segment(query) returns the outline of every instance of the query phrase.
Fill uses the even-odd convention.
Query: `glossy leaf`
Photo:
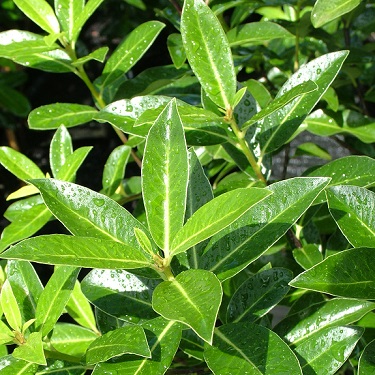
[[[90,53],[72,62],[72,66],[79,67],[92,60],[95,60],[100,62],[104,62],[106,57],[109,50],[109,48],[107,47],[101,47]]]
[[[131,151],[131,147],[124,145],[117,147],[113,150],[108,158],[104,167],[102,181],[102,186],[106,193],[110,196],[115,193],[121,182],[124,177],[126,164],[127,164]]]
[[[75,23],[79,18],[80,14],[83,12],[85,4],[85,0],[55,0],[55,7],[56,15],[61,25],[66,37],[68,41],[74,41],[74,35],[76,27]]]
[[[151,353],[149,348],[144,330],[139,326],[133,325],[135,326],[126,326],[106,333],[91,343],[86,352],[86,364],[94,364],[100,362],[104,362],[111,358],[125,354],[133,354],[144,357],[151,357]]]
[[[166,257],[169,255],[172,242],[177,232],[182,228],[184,220],[188,179],[188,159],[183,129],[175,101],[171,101],[162,112],[150,130],[147,138],[142,166],[142,188],[147,220],[152,236],[156,243],[164,252]]]
[[[3,285],[1,291],[0,300],[3,313],[10,327],[15,331],[21,332],[22,325],[22,321],[21,312],[11,286],[10,281],[6,280]]]
[[[0,149],[0,161],[2,165],[14,175],[18,178],[25,181],[34,178],[45,178],[44,174],[36,164],[24,155],[18,151],[6,146],[2,146]]]
[[[273,268],[258,273],[244,282],[234,293],[229,302],[227,309],[226,321],[236,323],[242,321],[254,322],[267,313],[282,300],[289,290],[288,282],[293,278],[291,270],[280,268]]]
[[[358,375],[370,375],[375,373],[375,359],[374,361],[375,355],[374,357],[375,351],[375,341],[373,340],[366,346],[361,355],[359,360],[358,367]]]
[[[71,183],[50,179],[33,180],[33,184],[38,187],[47,206],[56,217],[76,236],[94,237],[114,241],[119,241],[133,248],[140,249],[139,245],[134,235],[134,227],[138,227],[148,234],[148,230],[126,210],[114,201],[106,196],[95,192],[87,188]]]
[[[17,347],[12,353],[13,357],[30,362],[35,363],[42,365],[46,365],[47,364],[43,349],[42,332],[32,332],[28,337],[26,343]]]
[[[205,345],[205,349],[204,356],[209,367],[215,375],[219,375],[229,374],[233,375],[254,374],[265,374],[269,375],[286,373],[291,374],[302,374],[301,368],[295,355],[285,342],[274,333],[267,328],[247,322],[245,323],[233,323],[221,326],[215,329],[214,341],[212,346]],[[252,333],[244,336],[244,332]]]
[[[293,250],[293,256],[296,261],[301,267],[305,269],[305,270],[310,268],[323,260],[323,256],[321,252],[318,247],[314,244],[307,244],[302,247],[303,248],[298,248]]]
[[[220,231],[236,220],[252,207],[260,202],[271,193],[265,189],[251,188],[246,189],[237,189],[223,194],[213,199],[197,210],[187,221],[183,227],[176,233],[172,244],[171,255],[177,254],[186,250]],[[202,227],[203,222],[206,224]]]
[[[184,64],[186,60],[186,54],[183,45],[182,38],[180,34],[170,34],[167,39],[167,45],[169,53],[173,62],[173,63],[177,69],[181,68]]]
[[[13,331],[8,327],[9,326],[2,321],[4,320],[0,320],[0,345],[8,344],[13,342],[15,336],[14,331]]]
[[[17,259],[34,261],[40,263],[92,268],[125,268],[130,269],[150,266],[152,261],[150,256],[137,248],[133,248],[113,240],[88,237],[83,237],[55,234],[57,235],[47,235],[34,237],[20,242],[12,247],[2,254],[2,257],[8,259]]]
[[[311,21],[314,27],[318,28],[347,13],[351,11],[358,6],[362,2],[359,0],[332,0],[329,4],[323,0],[317,0],[315,3],[311,13]]]
[[[352,298],[375,299],[375,279],[372,270],[375,267],[374,248],[356,248],[343,251],[328,257],[322,262],[308,270],[300,274],[289,284],[294,287],[312,290],[339,296]]]
[[[234,96],[236,91],[236,78],[230,49],[227,38],[218,20],[207,5],[201,0],[187,0],[184,4],[181,21],[181,32],[184,46],[188,60],[196,76],[200,82],[204,90],[213,102],[224,109],[230,108],[233,103]]]
[[[28,119],[28,123],[31,129],[40,129],[44,130],[51,129],[56,129],[61,126],[72,127],[86,123],[92,120],[97,112],[95,108],[85,105],[69,103],[56,103],[54,104],[50,104],[37,108],[30,112]]]
[[[113,375],[121,373],[125,373],[129,375],[143,374],[162,375],[166,372],[170,365],[177,350],[181,337],[181,327],[177,322],[168,321],[160,317],[144,323],[142,326],[144,328],[147,338],[149,347],[151,351],[151,359],[122,358],[117,361],[102,363],[98,364],[93,371],[93,375]]]
[[[66,162],[68,157],[73,153],[73,149],[72,140],[70,135],[65,126],[62,126],[58,128],[53,137],[50,144],[49,156],[50,160],[50,165],[52,172],[53,176],[57,176],[61,168]]]
[[[68,323],[57,323],[54,328],[52,334],[51,339],[51,343],[54,349],[61,353],[80,358],[84,356],[88,347],[94,340],[98,338],[98,335],[86,328],[76,325]]]
[[[47,365],[40,369],[41,373],[39,372],[36,374],[45,375],[51,374],[56,375],[84,375],[86,371],[86,366],[81,364],[62,360],[57,360],[49,359]]]
[[[15,358],[11,354],[0,358],[0,370],[2,375],[27,375],[34,374],[39,366],[34,363]]]
[[[249,210],[239,219],[219,233],[212,237],[200,260],[200,267],[215,273],[222,280],[231,277],[236,274],[260,256],[286,232],[307,209],[312,203],[316,197],[325,187],[330,179],[318,178],[311,179],[301,178],[294,178],[270,185],[269,189],[274,193],[265,198],[260,205],[256,205]]]
[[[353,186],[338,186],[327,189],[327,197],[329,209],[340,229],[351,244],[355,247],[371,247],[375,248],[375,219],[373,215],[375,208],[375,193],[365,188]]]
[[[298,346],[294,349],[300,361],[303,372],[303,374],[310,375],[332,375],[337,373],[336,371],[340,368],[349,357],[363,333],[365,329],[358,327],[335,327],[333,328],[327,328],[311,337]]]
[[[128,35],[126,39],[120,44],[108,60],[103,70],[100,84],[102,87],[106,87],[122,76],[132,68],[135,64],[144,54],[154,41],[161,31],[165,26],[164,24],[158,21],[149,21],[140,25]]]
[[[160,280],[151,279],[135,275],[122,269],[120,270],[92,270],[83,280],[81,286],[83,292],[90,302],[98,308],[111,315],[130,322],[136,322],[140,319],[151,319],[158,316],[152,308],[151,302],[152,294],[155,288],[160,282]]]
[[[294,345],[298,345],[315,335],[319,336],[322,331],[329,328],[348,325],[359,320],[369,312],[374,309],[375,304],[371,302],[362,300],[338,298],[316,303],[312,302],[310,305],[306,303],[298,309],[297,308],[277,325],[274,330],[281,337],[289,343]]]
[[[222,297],[222,290],[220,282],[214,274],[204,270],[189,270],[183,272],[178,275],[171,281],[165,281],[158,285],[153,294],[152,303],[153,309],[167,319],[175,320],[185,324],[192,328],[202,339],[211,344],[212,340],[214,327]],[[211,296],[208,300],[206,297],[207,294]]]
[[[296,150],[294,157],[297,157],[303,155],[318,157],[325,160],[331,160],[332,158],[328,151],[324,149],[318,145],[312,142],[306,142],[304,143],[299,145]]]
[[[227,36],[230,46],[253,45],[262,44],[274,39],[283,38],[281,39],[292,38],[295,36],[278,24],[272,22],[266,21],[262,22],[254,22],[242,25],[234,28],[230,30],[227,34]]]
[[[79,269],[75,267],[70,267],[65,266],[56,268],[53,274],[50,278],[39,298],[35,317],[36,318],[35,325],[41,333],[43,337],[51,331],[62,313],[74,287],[79,271]]]
[[[47,1],[43,0],[31,0],[27,1],[19,0],[14,0],[14,2],[20,9],[24,14],[40,27],[44,30],[51,34],[56,33],[57,35],[60,31],[60,26],[58,21],[53,10]]]
[[[190,330],[183,330],[182,332],[182,336],[180,345],[180,349],[184,351],[187,355],[191,356],[191,357],[199,359],[200,361],[204,361],[203,353],[204,349],[204,340],[203,340],[198,336],[197,336],[193,330],[189,329]]]
[[[76,322],[82,326],[90,329],[95,332],[98,332],[96,325],[95,318],[90,304],[85,296],[82,292],[80,282],[76,281],[74,288],[68,301],[66,307],[68,313]]]

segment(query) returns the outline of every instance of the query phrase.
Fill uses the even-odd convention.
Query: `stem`
[[[265,183],[266,183],[266,180],[263,175],[253,153],[249,147],[245,139],[245,132],[241,131],[238,126],[234,118],[233,119],[233,114],[231,114],[228,119],[231,127],[238,141],[239,146],[240,146],[242,151],[246,157],[254,171],[259,180]],[[230,112],[232,111],[226,111],[228,112],[226,113]]]
[[[296,5],[295,12],[296,10],[296,26],[295,45],[295,54],[294,67],[294,71],[297,71],[299,68],[299,60],[300,46],[299,48],[300,38],[299,26],[300,20],[300,7],[301,5],[299,0]]]

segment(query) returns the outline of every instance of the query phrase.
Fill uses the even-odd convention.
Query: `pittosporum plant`
[[[7,198],[21,198],[9,206],[4,216],[10,223],[3,231],[0,242],[2,253],[0,312],[1,374],[165,374],[335,374],[343,371],[364,375],[375,373],[374,349],[375,249],[374,191],[375,169],[371,143],[375,141],[374,122],[362,107],[366,100],[350,104],[333,89],[360,82],[363,77],[344,64],[351,46],[334,40],[341,31],[350,39],[350,26],[358,40],[365,40],[366,26],[360,27],[362,14],[375,12],[372,1],[338,0],[253,2],[188,0],[158,12],[177,28],[166,40],[174,66],[152,67],[133,78],[127,74],[153,43],[166,24],[150,20],[137,26],[107,58],[107,46],[83,56],[78,51],[80,31],[103,0],[54,0],[54,10],[46,0],[13,0],[22,12],[43,30],[43,35],[17,29],[0,32],[0,56],[23,66],[58,73],[74,72],[89,88],[94,104],[66,103],[49,104],[32,110],[27,118],[31,129],[56,129],[50,144],[50,171],[43,171],[22,153],[5,146],[0,148],[0,163],[27,184]],[[290,143],[305,130],[321,136],[344,134],[348,139],[336,138],[365,154],[345,157],[305,170],[300,177],[274,179],[272,172],[277,167],[271,158],[284,148],[288,167]],[[75,148],[67,128],[95,121],[110,124],[125,144],[114,149],[104,167],[100,193],[75,183],[75,176],[92,147]],[[58,219],[68,230],[63,234],[34,235],[51,219]],[[54,265],[54,271],[46,285],[42,284],[32,262]],[[327,159],[327,152],[311,142],[301,145],[298,152]],[[102,74],[92,81],[84,68],[91,59],[104,63]],[[128,177],[124,170],[131,161],[141,166],[139,175]],[[259,72],[266,68],[265,75],[241,81],[241,73]],[[247,22],[251,13],[265,17],[258,22]],[[367,99],[371,97],[372,81],[368,81]],[[373,60],[369,59],[366,67],[373,72]],[[85,277],[79,276],[82,268],[89,270]],[[142,8],[143,2],[126,1]],[[270,89],[278,91],[273,99]]]

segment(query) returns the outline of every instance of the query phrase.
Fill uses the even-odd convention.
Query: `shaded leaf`
[[[361,355],[359,360],[358,367],[358,375],[367,375],[374,374],[375,372],[375,340],[373,340],[366,346]]]

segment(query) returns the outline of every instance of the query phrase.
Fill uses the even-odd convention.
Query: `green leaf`
[[[210,272],[203,270],[190,270],[180,273],[173,281],[165,281],[158,285],[153,294],[152,303],[153,309],[167,319],[175,320],[184,323],[193,329],[202,339],[211,344],[213,336],[213,332],[218,312],[222,297],[222,290],[220,282],[215,275]],[[210,295],[209,300],[206,295]]]
[[[33,266],[29,262],[8,260],[7,265],[7,276],[17,301],[18,301],[21,312],[23,322],[26,322],[35,317],[36,305],[43,290],[43,286]]]
[[[351,11],[358,6],[361,2],[361,0],[333,0],[328,3],[323,0],[317,0],[315,3],[311,13],[311,21],[314,27],[318,28],[343,15]]]
[[[21,332],[22,325],[22,321],[21,312],[11,286],[9,280],[6,280],[3,285],[1,291],[0,300],[3,313],[9,325],[14,331]]]
[[[172,243],[171,256],[184,251],[222,230],[236,220],[252,207],[260,202],[270,194],[268,190],[256,188],[248,188],[246,189],[237,189],[223,194],[211,200],[199,209],[190,217],[182,228],[175,235]],[[204,221],[205,225],[201,226]]]
[[[330,177],[331,179],[329,186],[344,185],[350,185],[366,187],[373,185],[375,182],[375,177],[373,171],[375,167],[375,160],[369,157],[352,155],[335,160],[311,171],[307,171],[306,176],[317,177]],[[322,192],[314,203],[316,204],[326,201],[326,197],[324,192]]]
[[[73,289],[80,269],[75,267],[62,266],[55,269],[39,298],[36,309],[35,322],[35,326],[44,338],[53,328],[56,322],[62,314]]]
[[[77,171],[87,156],[90,151],[91,151],[92,147],[86,146],[88,147],[82,147],[74,151],[71,155],[67,156],[65,163],[61,167],[57,174],[56,178],[65,181],[71,181],[75,180],[76,174]]]
[[[211,238],[200,260],[200,267],[215,273],[222,280],[233,276],[259,257],[285,233],[309,207],[317,196],[328,184],[329,179],[323,178],[308,179],[304,178],[294,178],[272,184],[267,188],[274,193],[265,198],[260,205],[255,205],[239,219]]]
[[[375,193],[365,188],[354,186],[336,186],[326,190],[329,209],[331,214],[342,232],[351,244],[355,247],[371,247],[375,248],[375,218],[373,214],[375,207]]]
[[[151,357],[151,353],[147,341],[145,333],[142,327],[138,326],[126,326],[109,332],[101,336],[91,343],[86,352],[86,364],[94,364],[100,362],[104,362],[111,358],[125,354],[133,354],[144,357]]]
[[[289,290],[288,282],[292,280],[293,275],[290,270],[282,268],[273,268],[258,273],[244,282],[234,293],[230,300],[227,308],[226,321],[236,323],[242,321],[254,322],[267,313],[282,300]]]
[[[302,374],[301,368],[295,355],[285,342],[274,333],[267,328],[247,322],[245,323],[233,323],[221,326],[215,329],[214,341],[212,346],[206,345],[204,355],[206,361],[211,371],[216,375],[223,374],[239,375],[248,374]]]
[[[15,336],[14,331],[13,331],[9,328],[7,324],[5,324],[1,319],[0,322],[0,345],[9,344],[15,342],[13,341]]]
[[[92,268],[125,268],[130,269],[151,266],[152,262],[152,258],[142,250],[128,246],[120,242],[107,239],[88,237],[83,237],[55,234],[57,235],[47,235],[34,237],[23,241],[13,246],[2,254],[2,257],[8,259],[15,259],[28,260],[40,263]]]
[[[101,77],[100,78],[100,85],[104,87],[108,86],[129,71],[150,47],[165,25],[158,21],[149,21],[140,25],[130,33],[127,37],[116,49],[106,63]]]
[[[294,35],[281,26],[273,22],[265,21],[261,22],[254,22],[245,24],[234,28],[230,30],[227,34],[228,41],[231,47],[237,46],[248,45],[256,45],[265,43],[271,40],[280,38],[285,39],[290,38],[294,38]]]
[[[27,157],[21,153],[11,148],[3,145],[0,149],[0,161],[3,166],[14,175],[18,178],[25,181],[29,179],[36,178],[43,178],[45,177],[43,173],[37,165]]]
[[[61,126],[72,127],[92,121],[97,112],[95,108],[89,106],[70,103],[56,103],[39,107],[30,112],[28,119],[28,123],[31,129],[39,129],[41,130],[56,129]]]
[[[290,285],[297,288],[307,289],[321,292],[344,297],[352,298],[375,299],[375,279],[372,271],[375,267],[374,248],[355,248],[340,252],[328,257],[322,262],[308,270],[300,274],[291,281]]]
[[[106,194],[110,196],[114,194],[117,189],[120,185],[125,173],[125,168],[129,158],[132,149],[128,146],[123,145],[115,148],[111,153],[108,158],[104,167],[102,181],[103,188]]]
[[[231,52],[228,41],[219,21],[207,5],[201,0],[186,0],[184,4],[181,20],[181,31],[184,47],[190,64],[196,76],[200,82],[204,90],[213,102],[224,109],[230,108],[233,103],[236,90],[236,77]]]
[[[15,358],[13,355],[7,355],[0,358],[0,370],[2,375],[29,375],[33,374],[37,371],[38,365],[34,363]]]
[[[144,359],[126,358],[122,357],[117,362],[112,360],[111,362],[99,363],[93,371],[93,375],[104,375],[125,373],[128,375],[144,374],[163,375],[171,364],[179,345],[181,337],[181,327],[177,322],[168,321],[160,317],[144,323],[142,326],[144,328],[147,338],[149,347],[151,351],[151,359]]]
[[[305,269],[305,270],[310,268],[323,260],[323,256],[317,245],[313,244],[307,244],[302,247],[303,248],[298,248],[293,250],[293,256],[296,261],[301,267]]]
[[[366,346],[361,355],[359,359],[358,368],[358,375],[370,375],[375,373],[375,340],[373,340]]]
[[[61,360],[57,360],[49,358],[48,361],[48,365],[39,370],[36,374],[41,375],[45,375],[49,374],[54,375],[84,375],[87,369],[84,365],[76,362],[72,362]]]
[[[77,280],[68,302],[67,301],[66,309],[68,313],[76,322],[82,326],[90,329],[95,332],[98,332],[96,325],[95,318],[90,304],[85,296],[82,292],[80,282]]]
[[[44,30],[51,34],[58,34],[60,31],[60,26],[58,21],[52,8],[47,1],[43,0],[30,0],[26,1],[22,0],[14,0],[14,2],[21,11],[29,18],[40,27]]]
[[[156,243],[165,252],[165,257],[169,256],[172,242],[177,232],[182,228],[184,220],[188,179],[188,157],[182,124],[177,109],[176,103],[173,99],[162,112],[150,130],[147,138],[142,166],[142,190],[147,219],[151,234]]]
[[[12,353],[13,357],[30,362],[42,365],[46,365],[47,364],[43,349],[42,332],[33,332],[27,337],[27,342],[17,347]]]
[[[73,153],[73,149],[72,140],[70,135],[65,126],[60,126],[55,133],[51,141],[50,146],[49,155],[50,161],[50,165],[52,172],[53,176],[57,176],[61,168],[65,163],[68,157]]]
[[[115,241],[119,241],[136,249],[141,249],[134,235],[134,228],[137,227],[143,230],[147,234],[148,232],[146,228],[125,209],[108,197],[76,184],[50,179],[44,179],[42,180],[33,180],[33,184],[38,187],[47,206],[56,217],[76,236],[93,237]]]
[[[101,47],[91,53],[80,58],[71,63],[73,64],[72,65],[76,67],[79,67],[92,60],[95,60],[103,63],[110,48],[106,47]]]
[[[290,344],[298,345],[316,335],[320,335],[323,330],[334,327],[348,325],[359,320],[369,312],[374,309],[375,304],[368,301],[353,299],[335,298],[333,299],[316,303],[312,302],[311,304],[305,302],[300,309],[289,315],[278,324],[274,329],[277,334]]]
[[[327,328],[311,337],[298,346],[294,349],[301,364],[304,375],[330,375],[337,374],[337,370],[341,367],[348,358],[352,352],[363,333],[365,329],[358,327],[336,327],[332,328]]]
[[[66,37],[69,42],[74,42],[76,23],[79,18],[80,14],[83,12],[85,4],[85,0],[55,0],[55,5],[56,15],[59,21],[63,31],[65,32],[64,36]]]
[[[167,39],[167,45],[170,56],[174,65],[177,69],[181,68],[184,64],[186,60],[186,54],[183,45],[181,34],[170,34]]]
[[[198,336],[197,336],[193,330],[189,329],[190,330],[183,330],[182,335],[180,346],[181,351],[182,350],[191,357],[199,359],[200,361],[204,361],[203,353],[204,347],[204,341]]]
[[[300,84],[299,84],[280,96],[279,96],[272,101],[263,109],[256,114],[248,121],[243,125],[242,130],[244,130],[248,128],[257,122],[269,116],[276,111],[284,107],[294,99],[303,95],[311,92],[318,89],[318,87],[313,81],[309,80]]]
[[[81,286],[83,292],[90,302],[102,311],[126,321],[132,322],[136,322],[140,319],[152,319],[158,315],[152,310],[151,300],[154,289],[160,282],[160,280],[151,279],[135,275],[122,269],[120,270],[92,270],[83,280]]]
[[[27,116],[31,109],[30,103],[26,97],[18,91],[13,89],[6,85],[0,84],[0,107],[4,107],[15,115],[21,117]]]
[[[297,149],[296,149],[294,157],[300,156],[303,155],[312,156],[322,158],[320,159],[330,160],[332,159],[331,155],[324,149],[315,143],[311,142],[305,142],[305,143],[298,145]]]
[[[52,333],[51,340],[51,344],[55,350],[61,353],[80,358],[84,356],[88,347],[94,340],[98,338],[97,334],[86,328],[76,325],[68,323],[57,323],[54,328]]]

